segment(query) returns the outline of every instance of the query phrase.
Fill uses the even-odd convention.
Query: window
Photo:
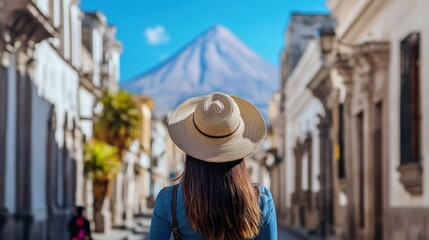
[[[420,97],[420,33],[412,33],[405,38],[400,44],[401,50],[401,60],[400,64],[401,76],[400,88],[401,86],[400,97],[400,165],[398,170],[401,174],[400,180],[407,191],[413,195],[421,195],[423,182],[422,173],[422,167],[420,162],[421,146],[421,120]]]
[[[414,163],[419,162],[420,152],[420,134],[421,130],[420,115],[420,95],[419,91],[420,75],[420,37],[419,33],[412,33],[401,42],[401,85],[400,108],[400,123],[401,131],[400,144],[401,158],[400,160],[401,164]]]

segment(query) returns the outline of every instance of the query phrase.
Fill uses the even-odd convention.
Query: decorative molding
[[[387,72],[389,62],[388,60],[389,56],[390,46],[389,42],[383,42],[366,42],[356,47],[356,48],[352,57],[354,62],[356,63],[355,72],[360,81],[361,91],[365,93],[373,92],[374,88],[374,76],[375,72],[379,71],[383,71]]]
[[[346,89],[346,93],[344,105],[344,109],[345,113],[349,114],[351,113],[351,109],[353,92],[353,70],[352,61],[351,61],[349,56],[339,55],[338,55],[335,62],[334,66],[337,70],[339,74],[343,79],[343,83]]]
[[[407,191],[412,195],[422,195],[423,183],[423,174],[422,167],[420,163],[406,163],[408,164],[403,164],[398,167],[397,169],[400,173],[401,174],[400,179],[401,182]]]
[[[102,90],[101,90],[94,85],[92,81],[90,81],[88,76],[80,75],[79,82],[80,86],[82,86],[87,90],[95,95],[95,97],[99,99],[102,95]]]
[[[355,58],[356,67],[355,68],[355,74],[356,82],[357,86],[361,88],[359,90],[363,93],[368,93],[372,92],[372,71],[371,64],[367,58],[362,54],[358,52],[354,58]]]
[[[390,42],[386,42],[382,41],[384,42],[367,42],[360,46],[360,50],[362,54],[366,57],[368,62],[369,62],[372,69],[377,70],[380,68],[383,69],[388,67],[389,63],[390,47]]]
[[[331,82],[330,75],[331,68],[327,66],[323,66],[318,72],[315,76],[307,86],[311,91],[314,96],[320,100],[324,108],[330,108],[330,98],[333,87]]]

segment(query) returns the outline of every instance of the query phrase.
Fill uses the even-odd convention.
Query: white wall
[[[63,39],[62,46],[61,46],[63,50],[63,55],[65,59],[69,60],[71,56],[71,25],[70,20],[71,22],[70,13],[70,0],[61,0],[63,5],[62,6],[62,11],[63,15],[61,20],[62,22],[61,26],[62,26]]]
[[[390,121],[387,128],[390,135],[388,139],[389,164],[390,180],[389,178],[390,194],[390,204],[392,207],[419,206],[429,206],[429,174],[429,133],[429,69],[425,66],[429,65],[429,35],[429,29],[426,24],[429,20],[427,13],[429,6],[429,1],[412,1],[412,4],[396,0],[386,9],[383,17],[384,21],[377,26],[377,29],[388,33],[391,43],[390,62],[390,75],[388,83],[389,92],[388,99],[388,103],[389,115],[387,116]],[[421,81],[420,94],[422,101],[421,109],[422,113],[422,127],[421,140],[423,175],[423,196],[411,196],[404,188],[402,184],[399,180],[400,175],[397,168],[400,164],[400,81],[400,41],[406,37],[410,33],[415,31],[420,32],[421,36],[420,54],[421,60]],[[389,31],[389,29],[394,29],[394,31]]]
[[[37,6],[44,15],[49,16],[49,0],[35,0]]]
[[[78,73],[63,60],[46,40],[36,46],[34,55],[35,59],[34,82],[32,106],[33,106],[32,129],[32,185],[31,189],[32,193],[32,209],[35,219],[39,220],[43,220],[47,218],[46,200],[46,157],[47,159],[46,146],[47,130],[51,106],[53,106],[56,116],[56,130],[55,135],[56,141],[59,147],[63,147],[64,143],[64,125],[66,122],[68,130],[72,129],[73,118],[79,128],[78,104],[77,103],[78,96],[79,78]],[[73,144],[73,140],[70,136],[67,140],[67,145],[69,150]],[[82,177],[79,171],[77,178]]]
[[[47,219],[46,190],[47,185],[46,181],[47,145],[48,123],[50,119],[50,103],[43,99],[37,95],[36,87],[32,86],[32,103],[31,142],[31,163],[32,167],[31,172],[31,205],[33,216],[35,221],[45,220]]]
[[[81,120],[81,125],[80,123],[82,133],[84,134],[87,140],[88,140],[92,137],[93,131],[93,120],[92,122],[94,103],[95,105],[95,99],[94,95],[83,87],[79,87],[79,111],[80,117],[85,118],[87,118],[85,120]]]
[[[68,121],[70,127],[73,118],[79,125],[78,108],[78,98],[79,76],[77,72],[65,62],[49,44],[45,41],[36,46],[35,55],[36,67],[35,69],[34,82],[37,87],[37,91],[39,95],[54,104],[57,117],[57,126],[61,126],[61,129],[64,124],[64,119],[66,112],[69,118]],[[62,146],[63,138],[62,130],[58,129],[57,138],[58,143]]]
[[[311,163],[313,167],[311,179],[314,193],[320,189],[320,184],[318,178],[320,173],[319,152],[319,133],[318,129],[319,115],[324,115],[324,110],[322,105],[319,100],[315,98],[307,87],[322,65],[321,61],[320,52],[317,41],[314,40],[309,43],[307,48],[296,67],[287,80],[285,88],[287,98],[286,103],[286,140],[285,144],[286,178],[286,189],[287,195],[286,202],[286,206],[290,207],[291,201],[290,197],[295,190],[295,160],[294,150],[298,141],[302,144],[309,133],[312,137],[312,158],[306,161],[307,166]],[[302,181],[308,186],[308,180]],[[308,176],[306,171],[304,176]]]
[[[389,206],[394,207],[429,207],[429,185],[427,179],[429,179],[429,147],[429,127],[429,92],[429,68],[425,67],[429,65],[429,41],[427,41],[429,34],[427,9],[429,9],[429,0],[413,0],[409,1],[395,0],[386,0],[372,1],[368,0],[358,1],[347,1],[329,0],[328,4],[340,24],[337,30],[338,37],[349,44],[358,44],[368,41],[390,41],[390,52],[389,75],[386,82],[387,92],[386,101],[387,112],[385,128],[388,132],[387,146],[387,154],[386,158],[388,167]],[[422,101],[422,137],[421,141],[423,174],[423,196],[412,196],[405,189],[399,180],[400,175],[397,169],[400,164],[400,41],[413,31],[421,33],[421,88],[420,86]],[[365,6],[368,2],[372,2],[369,8],[365,10]],[[354,29],[349,32],[351,25]]]
[[[161,189],[169,184],[169,178],[170,170],[167,157],[166,150],[166,140],[168,132],[166,126],[160,121],[154,120],[156,121],[152,121],[153,126],[153,130],[152,135],[153,133],[152,152],[153,156],[158,156],[158,165],[153,169],[156,174],[161,178],[154,182],[154,193],[157,194]]]
[[[93,82],[96,86],[100,86],[101,82],[100,76],[101,70],[100,68],[102,60],[103,54],[103,36],[100,28],[94,28],[92,32],[92,53],[94,65],[93,74]]]
[[[82,49],[81,50],[82,44],[82,33],[81,26],[82,26],[81,22],[82,14],[80,9],[78,5],[72,4],[70,10],[70,15],[71,21],[70,25],[71,29],[71,43],[70,41],[71,49],[71,57],[72,65],[78,69],[82,68],[81,67],[81,63],[82,57],[81,55]]]

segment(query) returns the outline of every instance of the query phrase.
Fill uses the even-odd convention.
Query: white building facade
[[[347,219],[349,226],[346,236],[350,239],[429,239],[426,220],[429,215],[429,187],[426,180],[429,176],[429,150],[426,146],[429,141],[429,123],[428,76],[427,60],[429,46],[426,10],[429,6],[429,2],[420,0],[406,1],[357,1],[331,0],[327,3],[338,23],[335,36],[351,46],[347,48],[340,44],[331,56],[335,67],[340,72],[347,90],[345,101],[345,135],[347,193],[349,205]]]
[[[329,15],[319,14],[300,14],[296,13],[291,16],[290,23],[285,34],[286,46],[282,52],[280,73],[281,79],[280,89],[273,97],[270,112],[270,133],[273,144],[273,149],[278,159],[270,170],[273,195],[278,210],[279,222],[281,224],[307,228],[315,232],[321,230],[320,220],[323,212],[329,205],[327,200],[325,204],[320,204],[326,197],[328,178],[323,178],[323,172],[327,165],[326,152],[320,150],[329,148],[321,138],[327,134],[323,127],[322,121],[327,116],[323,103],[311,88],[314,83],[326,75],[325,64],[318,45],[318,29],[325,25],[334,26],[334,21]]]
[[[85,138],[89,139],[92,134],[92,100],[87,101],[94,98],[92,78],[88,78],[82,72],[82,21],[84,14],[80,9],[78,0],[40,0],[36,1],[18,0],[2,1],[3,8],[0,12],[0,53],[1,57],[0,74],[0,239],[68,239],[67,224],[73,206],[85,204],[83,171],[82,144]],[[85,126],[84,112],[91,122]],[[87,98],[83,97],[82,90],[87,89]],[[112,62],[118,63],[115,55]]]

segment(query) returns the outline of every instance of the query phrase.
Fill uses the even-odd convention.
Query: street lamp
[[[323,26],[323,27],[319,29],[319,41],[320,47],[322,54],[326,56],[327,55],[331,53],[334,49],[335,45],[345,47],[351,50],[352,50],[357,47],[355,45],[343,42],[342,40],[336,37],[336,34],[334,28],[330,26]],[[337,48],[337,57],[341,59],[342,55],[339,48]]]
[[[327,26],[325,26],[319,29],[319,38],[321,50],[324,55],[328,54],[333,50],[333,46],[335,41],[335,31],[333,27]]]

